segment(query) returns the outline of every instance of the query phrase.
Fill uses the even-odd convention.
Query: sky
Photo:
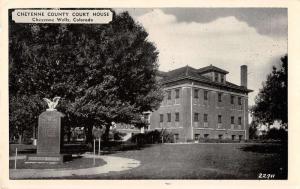
[[[278,66],[280,63],[280,57],[284,56],[287,52],[287,34],[288,32],[287,9],[283,8],[174,8],[152,9],[116,9],[117,13],[128,11],[135,21],[142,25],[149,34],[148,40],[154,43],[159,52],[159,70],[163,71],[167,71],[188,65],[195,68],[200,68],[211,64],[226,70],[229,72],[226,79],[231,82],[240,85],[240,65],[248,65],[248,88],[254,90],[249,96],[249,105],[253,105],[255,97],[262,86],[262,82],[266,80],[267,75],[271,72],[273,65]]]

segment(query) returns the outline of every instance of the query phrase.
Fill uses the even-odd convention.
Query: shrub
[[[114,131],[112,132],[113,136],[113,139],[116,140],[122,140],[122,139],[126,134],[127,133],[122,133],[118,131]]]
[[[131,143],[132,142],[139,144],[146,144],[163,143],[174,143],[174,134],[165,130],[160,131],[156,130],[152,130],[144,133],[134,134],[131,139]]]

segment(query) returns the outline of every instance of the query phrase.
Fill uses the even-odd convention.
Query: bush
[[[278,128],[280,129],[274,128],[272,128],[267,132],[266,139],[280,140],[283,141],[287,141],[287,131],[283,128]]]
[[[131,143],[132,142],[139,144],[146,144],[163,143],[174,143],[174,134],[165,130],[160,131],[156,130],[152,130],[154,131],[149,131],[144,133],[134,134],[131,139]]]
[[[239,143],[244,141],[237,140],[225,139],[221,139],[205,138],[200,138],[199,141],[201,143]]]
[[[112,133],[114,141],[115,140],[122,140],[122,139],[126,134],[127,133],[122,133],[118,131],[113,131]]]

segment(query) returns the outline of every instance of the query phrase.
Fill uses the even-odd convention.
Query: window
[[[208,91],[204,91],[204,100],[208,100]]]
[[[221,139],[223,138],[223,135],[219,134],[221,135],[218,135],[218,138]]]
[[[175,98],[178,99],[179,97],[179,89],[176,89],[175,92]]]
[[[198,98],[197,99],[199,98],[198,94],[199,90],[198,89],[194,89],[194,98]]]
[[[239,139],[241,142],[242,138],[243,135],[239,135]]]
[[[197,140],[195,141],[199,140],[199,135],[201,134],[195,134],[194,136],[194,140]]]
[[[171,98],[171,91],[169,91],[171,90],[167,91],[167,99],[170,100]]]
[[[168,113],[167,116],[167,121],[170,122],[171,122],[171,113]]]
[[[198,122],[199,120],[199,113],[194,113],[194,122]]]
[[[231,104],[234,104],[234,97],[235,96],[231,95]]]
[[[222,102],[222,93],[218,93],[218,102]]]
[[[179,112],[176,112],[175,115],[175,121],[178,122],[179,122]]]
[[[218,115],[218,122],[219,124],[222,123],[222,116],[220,115]]]
[[[149,123],[150,121],[150,115],[148,114],[144,114],[144,120]]]
[[[241,125],[242,121],[241,117],[238,117],[238,125]]]
[[[225,75],[221,74],[221,82],[224,83],[224,76]]]
[[[238,105],[242,105],[241,98],[242,97],[238,97]]]
[[[207,139],[209,135],[210,134],[204,134],[204,138],[206,138]]]
[[[231,116],[231,124],[234,124],[234,116]]]
[[[218,78],[219,74],[217,73],[215,73],[215,82],[219,81],[218,80]]]
[[[144,114],[144,119],[147,120],[149,119],[150,115],[148,114]]]
[[[204,122],[208,122],[208,114],[204,114],[203,120]]]
[[[179,134],[175,133],[177,134],[174,134],[176,142],[178,139],[179,141]]]
[[[163,122],[163,116],[164,118],[163,114],[160,114],[160,122]]]
[[[235,140],[235,135],[232,135],[232,140]]]

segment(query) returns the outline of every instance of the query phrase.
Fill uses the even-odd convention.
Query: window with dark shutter
[[[160,122],[163,122],[163,114],[160,114]]]
[[[199,120],[199,113],[194,113],[194,122],[198,122]]]
[[[169,101],[171,98],[171,91],[169,91],[171,90],[167,91],[167,97]]]
[[[170,122],[171,122],[171,113],[168,113],[167,116],[167,121]]]
[[[194,89],[194,98],[198,99],[199,97],[198,92],[199,94],[199,90],[198,89]]]
[[[215,82],[218,82],[218,78],[219,74],[217,73],[215,73]]]
[[[175,98],[179,98],[179,89],[176,89],[175,92]]]
[[[204,100],[208,100],[208,91],[204,91]]]
[[[218,115],[218,123],[222,123],[222,116],[220,115]]]
[[[208,122],[208,114],[204,114],[203,120],[204,122]]]
[[[234,104],[234,97],[235,96],[231,95],[231,104]]]
[[[222,102],[222,93],[218,93],[218,102]]]
[[[238,97],[238,105],[242,105],[241,97]]]
[[[225,75],[221,74],[221,82],[224,83],[224,76]]]
[[[175,121],[178,122],[179,122],[179,112],[176,112],[175,115]]]

